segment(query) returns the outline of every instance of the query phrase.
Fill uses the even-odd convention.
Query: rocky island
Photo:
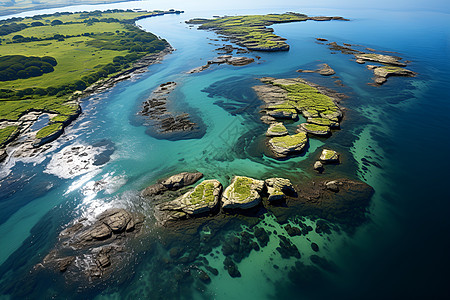
[[[273,29],[267,27],[276,24],[311,20],[318,21],[323,21],[340,20],[349,21],[341,17],[310,17],[304,14],[289,12],[291,13],[277,14],[236,16],[228,17],[220,17],[212,19],[192,19],[186,22],[187,24],[200,25],[197,29],[212,30],[226,37],[238,45],[254,51],[285,51],[289,50],[289,46],[284,38],[278,36],[273,33]]]
[[[343,116],[342,109],[337,105],[344,96],[344,95],[312,83],[300,78],[281,79],[269,78],[268,77],[259,79],[265,85],[258,85],[253,87],[259,98],[265,103],[262,108],[261,113],[261,120],[270,125],[266,133],[269,138],[267,143],[275,158],[285,158],[293,154],[301,152],[307,144],[308,140],[308,135],[327,136],[331,135],[331,129],[339,128],[339,123]],[[298,120],[298,114],[302,114],[308,121],[299,125],[295,135],[290,135],[281,121],[286,120]]]

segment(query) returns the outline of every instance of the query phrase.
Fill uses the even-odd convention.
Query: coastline
[[[61,8],[69,6],[84,5],[110,4],[117,3],[125,2],[129,2],[132,0],[113,0],[107,1],[109,0],[98,1],[95,0],[91,1],[85,1],[88,3],[71,3],[50,5],[48,4],[42,4],[31,7],[25,8],[10,9],[0,10],[0,19],[8,16],[17,14],[30,11],[49,9]]]
[[[172,53],[175,49],[166,41],[166,47],[159,52],[146,55],[133,63],[131,67],[127,68],[108,78],[99,80],[89,86],[85,90],[74,92],[69,98],[68,103],[72,102],[77,108],[76,112],[67,119],[57,131],[50,135],[40,139],[36,138],[33,131],[30,139],[28,130],[42,115],[52,113],[47,111],[36,111],[32,110],[23,115],[20,119],[27,119],[24,121],[19,121],[22,126],[26,122],[30,123],[25,125],[22,134],[29,138],[23,142],[18,142],[16,138],[22,135],[20,131],[4,145],[2,149],[4,153],[1,157],[0,163],[6,160],[9,156],[8,152],[10,147],[21,148],[21,152],[13,151],[15,157],[32,157],[47,150],[50,147],[41,147],[59,138],[64,133],[64,129],[70,125],[74,121],[82,114],[82,110],[80,104],[83,99],[92,95],[103,92],[113,87],[120,82],[129,79],[133,76],[146,72],[147,68],[153,64],[160,63],[166,55]],[[31,118],[27,115],[32,114]]]

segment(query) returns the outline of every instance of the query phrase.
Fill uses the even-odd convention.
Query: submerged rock
[[[288,135],[288,132],[285,126],[280,122],[275,123],[271,124],[266,133],[266,136],[270,137],[277,136],[281,136]]]
[[[313,169],[319,172],[322,172],[323,170],[323,165],[320,161],[316,161],[314,164],[313,168],[315,168]]]
[[[273,153],[275,157],[280,158],[284,158],[292,154],[298,153],[302,151],[307,144],[308,140],[307,133],[302,131],[294,135],[290,135],[279,137],[273,137],[268,141],[268,145],[270,149]]]
[[[267,186],[268,199],[271,203],[271,201],[276,201],[285,199],[286,195],[291,195],[296,193],[294,188],[292,184],[289,179],[281,178],[270,178],[265,180],[266,188]]]
[[[339,154],[335,151],[333,150],[323,149],[320,157],[320,161],[324,163],[338,163],[339,161]]]
[[[226,188],[222,196],[222,203],[223,208],[228,209],[233,209],[237,208],[242,209],[246,209],[251,208],[257,205],[261,202],[261,198],[260,194],[264,187],[264,181],[242,176],[235,176],[232,180],[230,185]]]
[[[339,182],[334,180],[335,181],[329,181],[325,183],[326,189],[334,192],[339,192],[339,184],[340,184]]]

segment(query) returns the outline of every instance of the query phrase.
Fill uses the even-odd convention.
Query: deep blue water
[[[450,34],[449,15],[439,12],[366,9],[305,9],[280,4],[279,8],[263,9],[240,9],[189,11],[182,15],[171,15],[138,21],[142,27],[168,40],[177,50],[140,77],[118,84],[113,90],[83,100],[83,114],[54,145],[51,150],[32,161],[9,160],[1,169],[0,194],[0,293],[16,298],[118,298],[135,297],[144,298],[267,299],[301,299],[422,298],[439,299],[448,297],[449,237],[450,222],[448,218],[450,193],[447,188],[450,144],[449,135]],[[172,274],[154,257],[165,257],[167,250],[156,247],[150,237],[135,253],[136,262],[129,265],[131,277],[107,287],[101,286],[76,294],[77,288],[66,285],[58,274],[35,278],[28,272],[53,248],[59,231],[75,218],[92,217],[109,207],[124,207],[134,211],[152,211],[137,195],[140,190],[164,175],[195,169],[226,184],[233,175],[240,174],[258,178],[310,176],[302,163],[315,156],[323,145],[335,148],[348,159],[333,171],[365,181],[376,189],[368,214],[369,221],[361,225],[351,234],[336,232],[326,237],[315,235],[309,237],[321,246],[321,255],[337,266],[334,272],[303,269],[289,275],[284,267],[294,266],[295,260],[284,260],[271,254],[279,241],[272,236],[268,246],[239,263],[242,278],[232,279],[223,269],[221,255],[208,257],[209,263],[221,271],[208,286],[200,288],[191,283],[177,285],[178,293],[165,290],[174,288],[164,274]],[[350,95],[341,104],[349,110],[340,132],[327,140],[312,139],[306,155],[282,162],[266,157],[256,142],[265,129],[256,118],[258,102],[251,88],[262,75],[284,78],[299,76],[294,70],[311,68],[322,61],[330,64],[346,87],[335,86],[332,80],[309,74],[308,79]],[[297,11],[312,15],[340,15],[350,18],[351,22],[309,22],[275,25],[275,33],[288,39],[291,49],[284,53],[262,53],[260,62],[244,67],[216,66],[200,74],[190,75],[185,73],[217,55],[208,38],[216,38],[214,33],[189,28],[183,22],[192,17],[210,17],[217,14],[263,13]],[[137,124],[135,116],[142,102],[157,85],[171,80],[178,82],[175,107],[195,113],[204,123],[207,133],[200,139],[174,141],[158,140],[146,134],[146,128]],[[379,50],[394,51],[411,62],[410,68],[420,74],[415,78],[391,78],[381,87],[368,86],[372,73],[343,54],[332,54],[326,46],[315,43],[315,37],[365,46]],[[74,178],[65,178],[50,169],[52,158],[65,147],[78,144],[89,145],[104,141],[113,153],[108,163]],[[312,252],[305,239],[293,238],[306,265]],[[95,193],[86,188],[91,182],[103,178],[108,184],[107,190]],[[26,283],[21,293],[10,285],[24,279]],[[264,221],[280,231],[280,226],[269,214]],[[307,285],[295,281],[303,276],[308,276]],[[363,165],[364,158],[373,161],[378,165]],[[222,231],[239,231],[234,224]],[[156,232],[149,221],[149,232]]]

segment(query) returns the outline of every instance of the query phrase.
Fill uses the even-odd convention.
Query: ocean
[[[147,72],[120,83],[108,91],[88,97],[82,101],[83,114],[70,125],[49,151],[29,160],[9,159],[0,166],[0,295],[6,299],[268,299],[445,299],[450,296],[448,285],[450,220],[450,194],[447,188],[450,146],[449,132],[450,40],[449,14],[446,10],[392,9],[354,7],[349,3],[337,8],[305,6],[282,2],[254,8],[251,2],[234,7],[173,7],[185,10],[185,14],[160,16],[137,21],[139,26],[167,40],[176,50],[160,63],[150,66]],[[315,227],[319,218],[295,210],[282,222],[270,211],[254,217],[234,218],[226,222],[207,221],[193,232],[187,228],[178,242],[167,231],[156,226],[152,217],[154,205],[138,196],[141,190],[167,175],[194,170],[201,172],[209,179],[217,179],[226,186],[234,174],[256,178],[285,177],[295,181],[342,176],[363,181],[373,187],[375,192],[365,214],[365,220],[351,225],[327,221],[333,230],[326,234],[315,233],[291,237],[284,232],[286,223]],[[341,128],[328,139],[311,139],[306,154],[281,162],[267,156],[261,143],[266,127],[259,120],[259,101],[252,88],[264,76],[283,78],[300,77],[348,95],[340,104],[347,110]],[[145,235],[132,244],[126,267],[106,281],[68,281],[59,273],[33,271],[57,242],[59,232],[78,218],[92,219],[106,208],[118,207],[146,214]],[[276,34],[287,39],[291,51],[270,53],[249,53],[262,57],[254,63],[243,67],[215,65],[199,74],[186,74],[192,69],[217,56],[217,36],[214,32],[198,30],[183,23],[190,18],[224,15],[280,13],[292,11],[313,15],[337,15],[349,18],[350,22],[299,22],[272,26]],[[151,137],[137,115],[143,102],[157,86],[168,81],[177,81],[177,88],[171,96],[172,109],[189,113],[197,118],[205,134],[200,138],[165,140]],[[392,52],[411,62],[408,67],[419,74],[413,78],[392,77],[381,87],[370,86],[372,72],[351,60],[351,56],[331,51],[326,45],[317,43],[316,38]],[[255,228],[261,228],[270,233],[268,243],[258,251],[251,251],[236,263],[242,276],[234,279],[224,269],[223,244],[245,232],[252,233]],[[109,150],[108,163],[91,167],[72,177],[55,165],[57,154],[67,148],[80,145]],[[311,166],[323,147],[331,147],[341,153],[344,159],[340,165],[330,167],[323,176],[315,174]],[[208,284],[201,283],[195,275],[184,275],[191,264],[207,265],[218,270]],[[335,79],[314,74],[296,73],[297,69],[313,69],[322,62],[331,65],[344,86],[336,85]],[[169,249],[182,247],[194,259],[187,264],[170,261]],[[276,249],[284,238],[296,246],[301,256],[285,258]],[[172,7],[153,7],[149,2],[124,2],[106,7],[167,9]],[[91,10],[107,6],[65,7],[46,11]],[[105,184],[101,191],[92,188],[93,183],[100,180]],[[314,241],[321,249],[316,254],[310,247]],[[21,14],[28,15],[41,13],[36,11]],[[203,240],[212,233],[211,241]]]

